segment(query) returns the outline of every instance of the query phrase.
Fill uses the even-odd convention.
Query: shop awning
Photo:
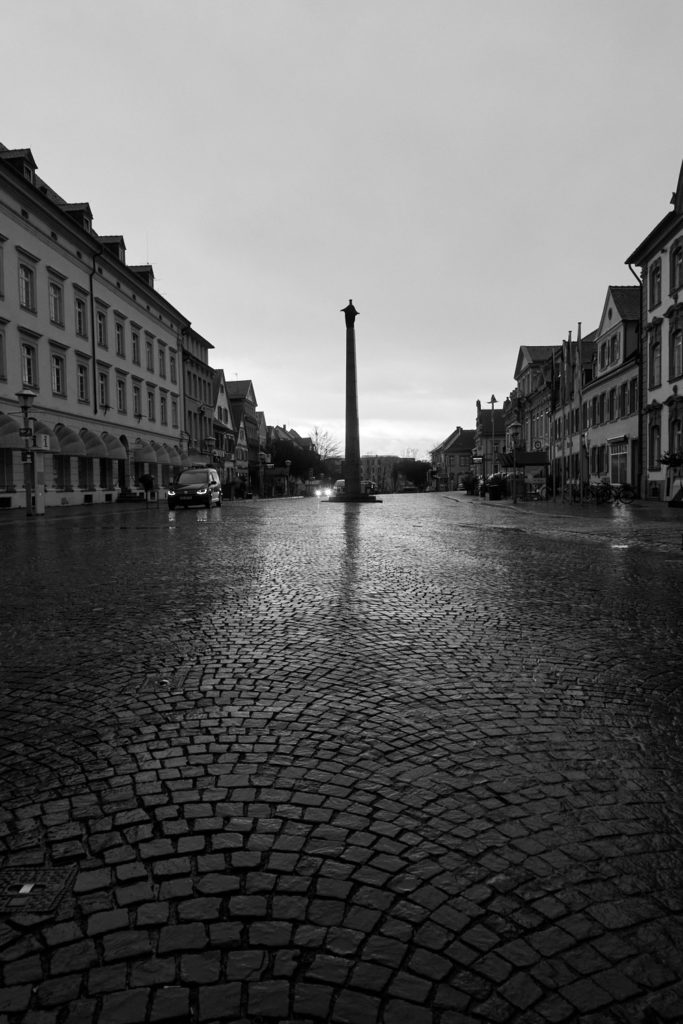
[[[62,449],[59,441],[54,430],[41,421],[34,420],[34,435],[36,447],[44,451],[48,451],[54,454],[65,454]],[[43,437],[48,436],[48,442],[47,447],[43,447],[40,443],[41,434]]]
[[[169,456],[169,464],[178,467],[182,465],[182,458],[178,449],[164,442],[163,446],[166,450]]]
[[[170,465],[170,458],[164,446],[157,442],[151,440],[150,444],[156,455],[156,460],[159,465]]]
[[[133,458],[135,462],[146,462],[156,464],[157,460],[156,453],[149,442],[145,442],[138,438],[135,443],[133,451]]]
[[[55,433],[60,443],[61,454],[71,456],[78,456],[85,457],[87,453],[85,445],[77,433],[73,430],[60,423],[55,427]]]
[[[85,447],[88,456],[94,458],[108,458],[107,448],[103,440],[92,431],[84,427],[79,430],[79,435]]]
[[[105,430],[101,436],[107,450],[108,457],[113,460],[122,460],[127,459],[128,455],[126,449],[119,439],[115,437]]]
[[[11,449],[18,449],[24,447],[24,439],[19,436],[20,424],[13,417],[0,412],[0,448]]]
[[[496,455],[496,460],[501,468],[508,468],[528,466],[541,466],[548,465],[549,461],[548,456],[546,452],[539,452],[517,451],[516,456],[512,453],[504,453]]]

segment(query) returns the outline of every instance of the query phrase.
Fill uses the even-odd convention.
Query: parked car
[[[178,506],[187,507],[191,505],[202,505],[210,509],[213,505],[222,506],[222,488],[217,471],[209,468],[188,468],[180,472],[178,476],[169,487],[167,493],[168,507],[171,511]]]

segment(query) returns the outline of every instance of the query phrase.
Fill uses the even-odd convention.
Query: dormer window
[[[23,164],[23,172],[24,178],[32,184],[34,183],[34,174],[32,166],[28,163]]]

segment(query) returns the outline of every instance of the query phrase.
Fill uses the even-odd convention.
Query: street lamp
[[[517,470],[516,453],[519,441],[519,432],[522,425],[517,421],[515,421],[509,425],[511,441],[513,449],[513,504],[517,504]]]
[[[488,404],[490,404],[492,412],[491,423],[492,448],[491,467],[491,472],[494,472],[495,433],[494,418],[494,407],[497,402],[496,396],[492,394]]]
[[[24,450],[22,454],[24,465],[24,481],[26,505],[26,514],[29,518],[32,514],[32,485],[31,472],[32,468],[31,459],[32,432],[29,423],[29,414],[37,394],[27,388],[24,388],[16,394],[22,412],[23,422],[21,433],[24,439]]]

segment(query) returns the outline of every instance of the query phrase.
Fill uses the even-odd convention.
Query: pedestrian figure
[[[145,493],[145,501],[148,506],[149,503],[149,497],[154,485],[154,478],[150,473],[141,474],[140,481]]]

